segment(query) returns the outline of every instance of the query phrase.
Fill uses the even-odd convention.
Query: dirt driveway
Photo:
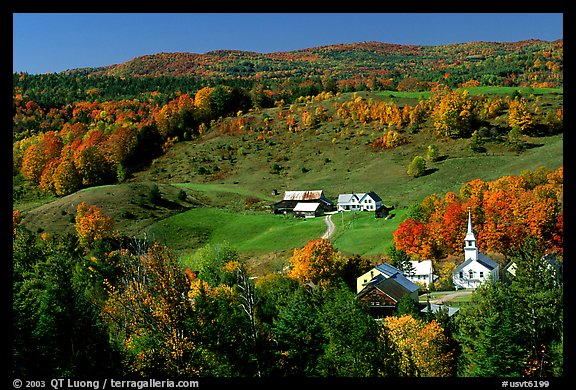
[[[430,300],[430,303],[441,304],[455,299],[461,296],[469,295],[473,293],[474,290],[458,290],[460,291],[455,291],[452,293],[447,294],[433,300]]]
[[[323,239],[327,239],[333,234],[335,230],[335,226],[332,220],[331,219],[332,214],[329,214],[324,217],[324,220],[327,226],[327,228],[325,232],[322,236],[321,238]]]

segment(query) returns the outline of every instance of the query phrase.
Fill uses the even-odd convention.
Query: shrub
[[[180,201],[186,201],[187,197],[187,196],[186,192],[182,189],[179,190],[177,197]]]
[[[427,153],[427,157],[428,161],[433,162],[437,160],[439,156],[439,154],[437,146],[433,144],[432,144],[428,146]]]
[[[411,163],[410,163],[408,167],[407,174],[414,177],[418,177],[424,174],[424,173],[426,169],[426,163],[423,157],[421,156],[415,156]]]
[[[156,184],[153,184],[147,194],[147,198],[150,202],[154,204],[158,202],[161,198],[160,190]]]

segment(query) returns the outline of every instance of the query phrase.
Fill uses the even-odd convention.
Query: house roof
[[[294,208],[294,212],[303,211],[303,212],[310,211],[315,211],[320,207],[320,203],[316,202],[306,203],[300,202],[299,201]]]
[[[416,291],[419,289],[418,285],[417,285],[404,276],[402,273],[398,273],[389,278],[389,279],[394,280],[401,285],[407,290],[411,293],[412,292]]]
[[[421,308],[421,313],[426,313],[430,310],[434,314],[438,312],[439,310],[443,309],[447,309],[448,311],[448,316],[452,316],[460,310],[459,308],[449,306],[445,305],[441,305],[433,303],[430,303],[430,307],[427,306],[422,309]]]
[[[385,277],[390,277],[397,273],[401,273],[401,271],[393,266],[385,262],[381,263],[374,267],[380,272],[387,276]]]
[[[382,200],[375,192],[371,191],[365,194],[361,194],[364,196],[362,197],[370,196],[373,200],[377,202]]]
[[[349,203],[351,202],[353,197],[355,197],[357,201],[358,199],[358,197],[354,194],[339,194],[338,199],[338,203],[341,204]]]
[[[394,280],[405,288],[408,292],[413,292],[419,289],[417,285],[411,281],[399,270],[391,265],[387,263],[382,263],[374,267],[380,272],[384,275],[385,278]]]
[[[475,260],[485,268],[491,271],[497,268],[498,264],[493,260],[487,256],[482,253],[478,253],[478,258],[479,259]],[[469,258],[461,264],[455,268],[453,272],[458,272],[465,268],[468,265],[474,261],[473,259]]]
[[[412,291],[404,286],[404,284],[400,282],[399,278],[391,277],[387,278],[385,275],[380,274],[375,277],[358,293],[358,297],[362,297],[374,289],[377,289],[384,293],[397,302],[405,295],[407,294],[409,295]]]
[[[425,275],[432,274],[433,272],[432,260],[420,260],[418,261],[410,261],[411,264],[414,269],[414,274],[417,275]]]
[[[359,204],[364,198],[368,196],[372,198],[375,202],[382,201],[382,200],[375,192],[371,191],[372,192],[364,193],[355,193],[343,194],[339,194],[338,198],[338,202],[339,204],[343,204],[350,203],[354,197]]]

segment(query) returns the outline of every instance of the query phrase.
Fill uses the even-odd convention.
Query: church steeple
[[[468,226],[467,233],[465,237],[465,245],[464,249],[465,255],[465,260],[470,259],[477,260],[478,256],[478,250],[476,246],[476,241],[475,236],[472,230],[472,228],[470,208],[468,208]]]

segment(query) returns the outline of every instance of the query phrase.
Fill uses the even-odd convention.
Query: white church
[[[478,252],[475,236],[472,229],[471,215],[468,209],[468,226],[467,233],[465,237],[464,258],[464,262],[455,268],[452,274],[453,283],[456,289],[474,289],[483,283],[488,280],[493,281],[497,281],[499,277],[499,268],[498,263],[487,256]]]

